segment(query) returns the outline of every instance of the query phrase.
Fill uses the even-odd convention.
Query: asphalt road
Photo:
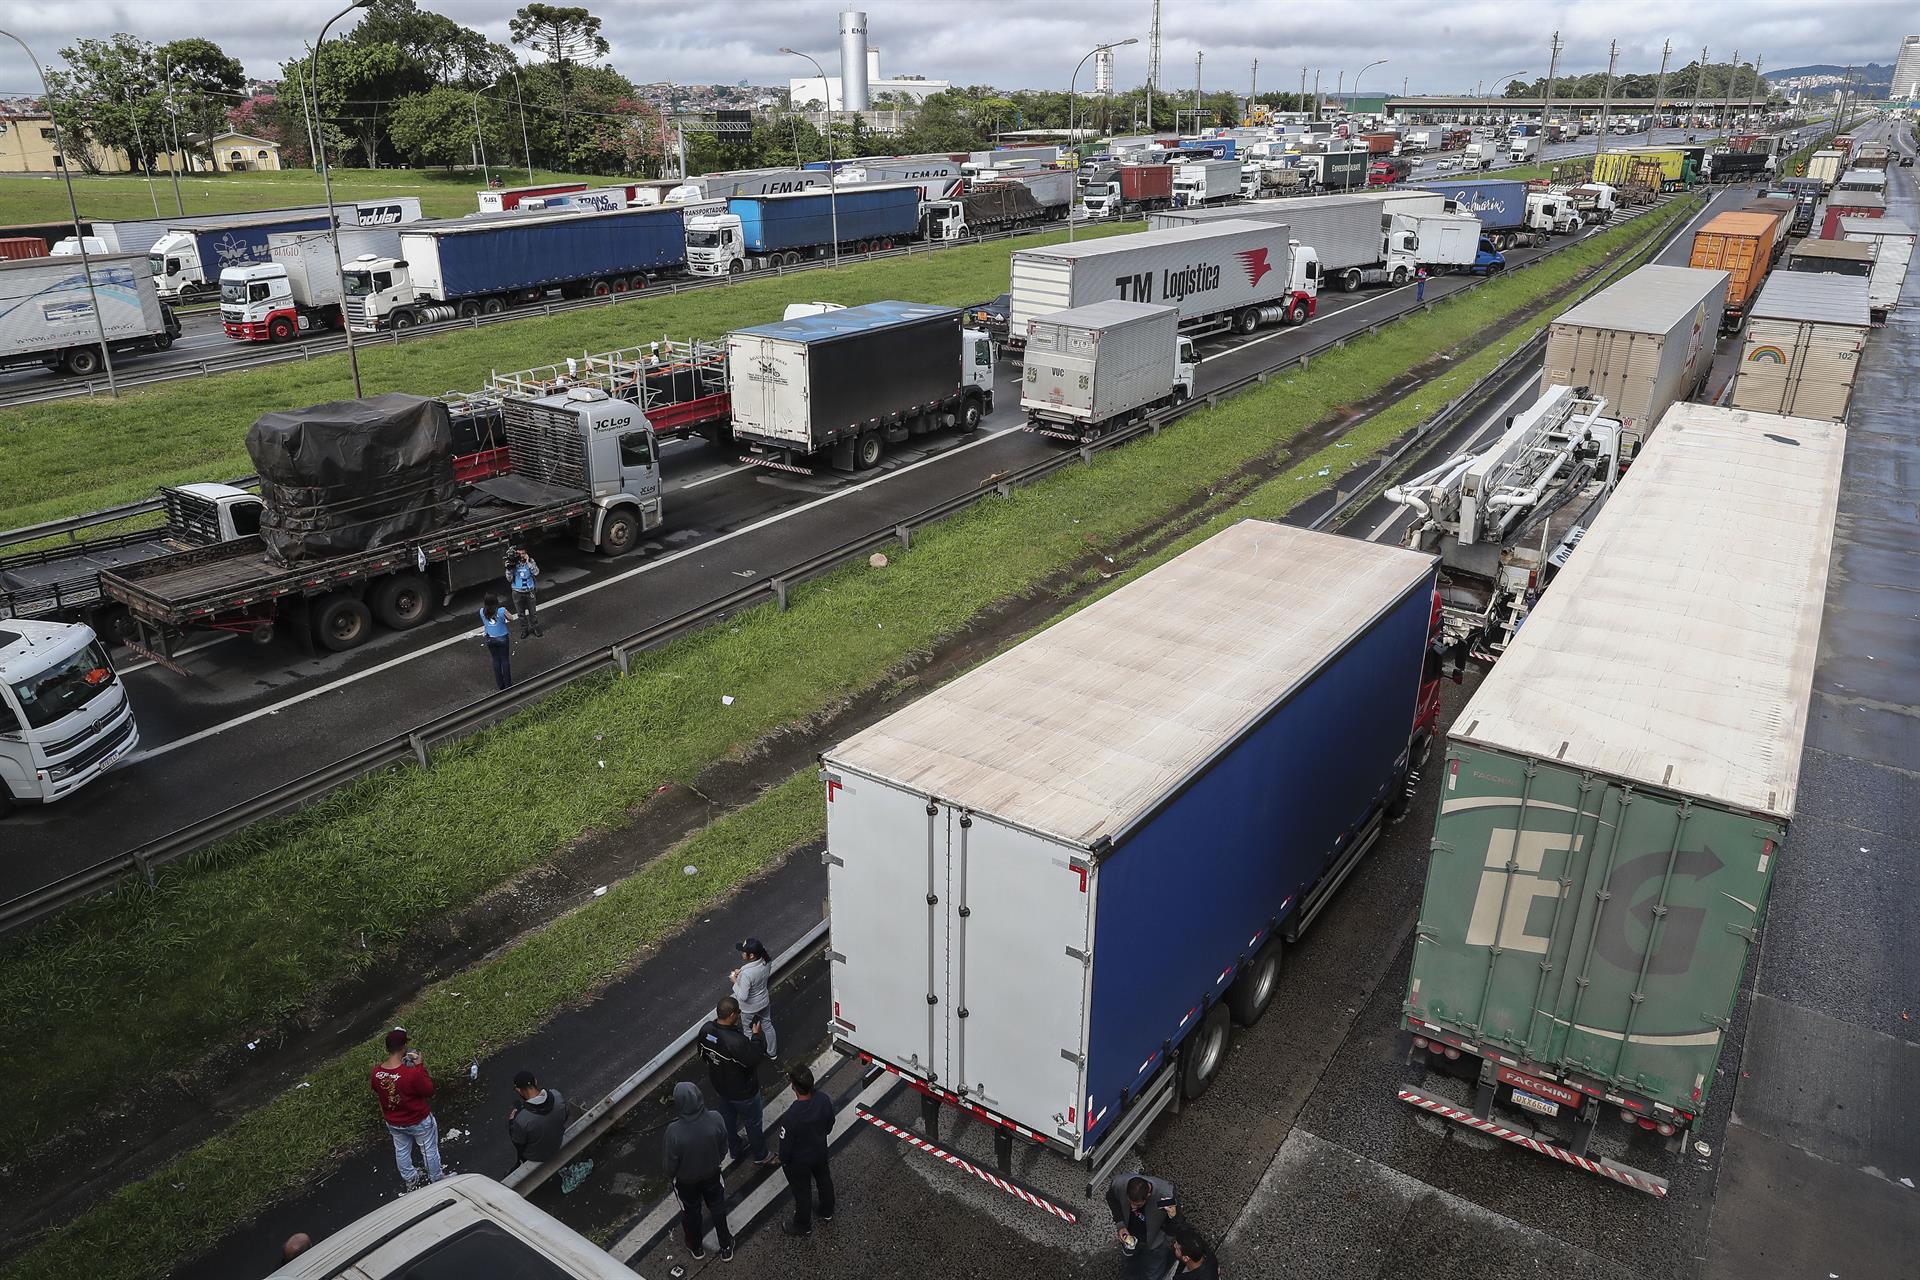
[[[25,856],[0,861],[0,899],[21,894],[270,789],[489,693],[490,675],[474,634],[478,592],[468,592],[424,626],[403,634],[384,632],[348,655],[309,654],[291,640],[260,648],[232,638],[210,638],[184,656],[187,677],[136,660],[123,668],[141,725],[142,746],[134,757],[69,803],[23,812],[8,822],[21,836]],[[1017,389],[1009,368],[996,389],[997,409],[970,441],[951,432],[924,437],[890,454],[876,473],[856,477],[825,471],[808,478],[746,466],[701,441],[672,445],[665,452],[667,530],[639,556],[610,561],[552,542],[541,553],[545,638],[515,645],[514,667],[521,678],[584,652],[599,650],[737,589],[741,580],[805,561],[843,542],[850,529],[886,528],[951,496],[976,490],[995,476],[1049,455],[1057,446],[1020,430]],[[1359,332],[1412,306],[1411,289],[1323,295],[1320,314],[1305,327],[1210,341],[1199,376],[1200,393],[1279,363],[1335,334]],[[1467,284],[1464,277],[1440,277],[1427,285],[1435,298]],[[1510,260],[1524,262],[1544,251],[1520,250]]]

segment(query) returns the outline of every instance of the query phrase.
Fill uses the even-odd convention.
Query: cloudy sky
[[[1567,43],[1561,66],[1572,74],[1605,69],[1609,40],[1620,40],[1622,70],[1657,70],[1663,40],[1671,39],[1681,66],[1707,45],[1713,60],[1761,54],[1769,70],[1820,62],[1893,62],[1900,34],[1920,28],[1920,4],[1907,0],[1596,0],[1552,4],[1535,0],[1361,0],[1316,4],[1287,0],[1163,0],[1163,81],[1190,88],[1196,52],[1204,53],[1203,86],[1246,88],[1254,58],[1267,88],[1298,87],[1301,66],[1321,69],[1323,88],[1375,59],[1388,59],[1362,82],[1368,90],[1470,92],[1477,80],[1546,71],[1548,35],[1557,27]],[[1065,87],[1076,61],[1096,43],[1135,36],[1142,45],[1118,51],[1117,81],[1124,86],[1143,82],[1151,0],[866,0],[871,43],[882,50],[882,72],[1012,88]],[[773,84],[805,72],[804,63],[775,51],[783,43],[812,52],[835,70],[838,0],[586,0],[603,21],[613,64],[633,80]],[[192,34],[214,39],[258,76],[271,76],[343,0],[0,0],[5,26],[50,63],[73,38],[129,32],[157,42]],[[422,0],[422,7],[436,9],[505,43],[509,17],[521,0]],[[0,93],[35,89],[31,68],[15,46],[0,40]]]

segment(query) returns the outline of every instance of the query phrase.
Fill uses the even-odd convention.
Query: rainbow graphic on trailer
[[[1746,357],[1748,363],[1764,363],[1784,365],[1788,362],[1786,354],[1780,347],[1768,345],[1753,347]]]

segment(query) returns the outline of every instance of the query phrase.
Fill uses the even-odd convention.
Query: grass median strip
[[[18,528],[149,498],[157,485],[228,479],[253,471],[243,443],[247,429],[262,413],[349,397],[351,384],[346,356],[336,355],[131,391],[118,400],[76,399],[0,410],[0,452],[8,461],[0,476],[0,528]],[[359,357],[365,394],[401,391],[427,395],[478,390],[491,372],[521,369],[668,337],[677,340],[716,338],[735,328],[778,319],[786,303],[818,300],[854,304],[886,299],[968,306],[1005,291],[1012,249],[1065,239],[1063,231],[788,275],[750,278],[729,285],[539,317],[362,349]],[[1081,239],[1138,229],[1138,224],[1117,224],[1078,231]]]
[[[442,1085],[461,1087],[459,1067],[529,1035],[558,1009],[633,967],[640,955],[798,846],[818,837],[823,824],[819,785],[808,768],[746,806],[720,818],[599,898],[533,932],[498,956],[430,988],[398,1015],[420,1043],[432,1046]],[[169,1261],[209,1248],[226,1232],[375,1134],[365,1072],[380,1052],[370,1043],[338,1055],[312,1071],[303,1082],[145,1180],[125,1188],[1,1271],[10,1280],[135,1279],[164,1272]],[[676,1029],[636,1028],[637,1043],[645,1045]]]
[[[635,660],[628,677],[587,679],[501,726],[437,752],[431,770],[404,769],[367,779],[304,815],[264,825],[163,876],[160,892],[94,904],[0,952],[0,1043],[58,1045],[61,1052],[9,1062],[13,1095],[37,1115],[71,1082],[64,1064],[84,1060],[104,1091],[110,1083],[189,1070],[214,1043],[290,1015],[322,987],[375,964],[412,930],[474,900],[587,831],[614,826],[656,791],[881,681],[900,663],[960,630],[991,605],[1031,591],[1092,553],[1123,547],[1302,432],[1561,288],[1675,216],[1678,204],[1315,360],[1311,368],[1189,417],[1160,434],[971,509],[922,534],[886,568],[851,567],[798,590],[787,613],[763,607]],[[0,1159],[30,1156],[36,1135],[14,1128]],[[1423,389],[1411,399],[1430,413],[1451,393]],[[509,830],[513,840],[476,839],[475,833]],[[96,1212],[121,1212],[119,1197]]]

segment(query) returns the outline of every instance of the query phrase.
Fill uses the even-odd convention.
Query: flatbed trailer
[[[731,438],[732,402],[727,376],[727,351],[724,343],[681,342],[666,340],[595,354],[511,373],[494,372],[488,379],[489,395],[536,398],[583,386],[593,387],[641,408],[657,439],[664,441],[697,436],[719,443]]]

